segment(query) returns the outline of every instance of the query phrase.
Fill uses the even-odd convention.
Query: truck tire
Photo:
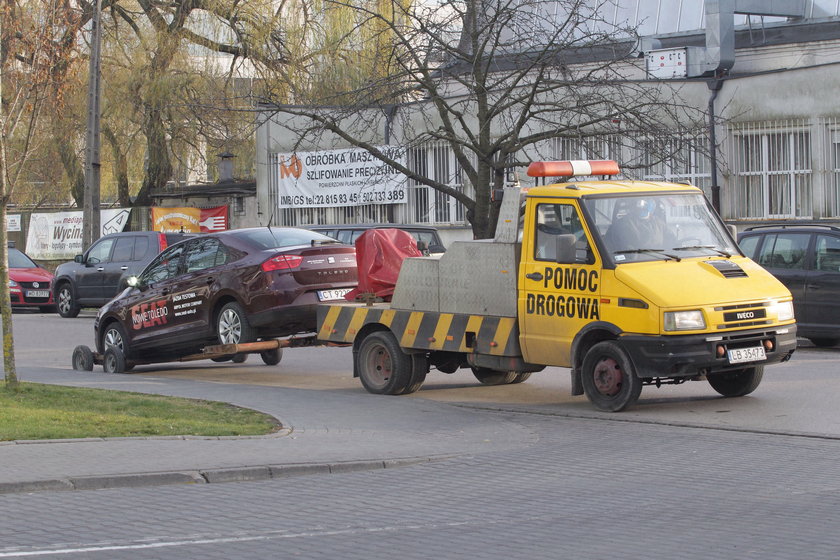
[[[731,372],[709,375],[707,379],[712,388],[720,394],[726,397],[737,397],[744,396],[753,392],[759,385],[763,377],[764,366],[755,366]]]
[[[481,367],[472,367],[473,374],[480,383],[491,386],[498,385],[504,385],[513,383],[517,376],[517,372],[513,371],[502,371]]]
[[[412,376],[410,382],[400,394],[410,394],[416,392],[422,385],[425,380],[429,368],[427,357],[423,354],[414,354],[409,357],[412,359]]]
[[[395,395],[402,394],[406,389],[410,388],[414,374],[414,364],[411,356],[403,352],[393,334],[388,331],[376,331],[365,337],[361,343],[356,357],[360,379],[366,390],[371,393]]]
[[[511,381],[511,384],[518,384],[523,382],[529,379],[532,373],[533,372],[517,372],[513,381]]]
[[[637,376],[634,368],[626,352],[617,341],[608,340],[597,343],[589,349],[584,358],[582,368],[582,383],[585,395],[595,407],[601,410],[611,412],[618,412],[632,405],[638,400],[642,387],[642,382]]]

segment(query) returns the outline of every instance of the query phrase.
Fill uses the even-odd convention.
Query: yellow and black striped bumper
[[[403,348],[485,354],[501,356],[522,356],[518,340],[519,334],[516,318],[398,310],[390,309],[387,305],[342,304],[318,306],[318,340],[341,343],[352,343],[358,332],[369,324],[380,324],[391,330]]]

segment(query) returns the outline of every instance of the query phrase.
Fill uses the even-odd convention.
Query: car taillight
[[[288,270],[298,268],[301,264],[303,260],[303,257],[298,255],[278,255],[262,263],[261,268],[266,272],[277,270]]]
[[[166,249],[168,245],[167,240],[165,234],[161,233],[159,235],[159,245],[161,253],[164,249]]]

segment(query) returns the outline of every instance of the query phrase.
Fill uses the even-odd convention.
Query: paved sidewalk
[[[261,479],[302,474],[396,467],[401,465],[530,445],[537,436],[515,422],[484,421],[488,413],[419,399],[385,397],[344,390],[314,391],[273,387],[210,383],[137,375],[114,376],[45,368],[27,368],[20,372],[26,381],[123,390],[222,401],[268,413],[280,421],[284,429],[270,436],[206,438],[197,437],[135,438],[0,442],[0,493],[58,490],[71,490],[181,483],[209,483]]]

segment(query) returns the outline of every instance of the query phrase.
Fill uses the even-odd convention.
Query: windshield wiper
[[[640,248],[642,249],[622,250],[613,252],[614,255],[625,254],[639,254],[652,253],[664,255],[670,259],[680,262],[681,260],[680,256],[669,254],[663,249],[658,249]]]
[[[690,250],[707,249],[717,253],[722,256],[729,258],[733,255],[716,247],[711,245],[697,245],[693,246],[676,247],[671,250],[681,251]]]

